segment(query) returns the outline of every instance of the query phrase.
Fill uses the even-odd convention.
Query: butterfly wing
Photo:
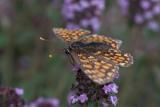
[[[132,63],[133,65],[133,56],[131,54],[127,53],[123,53],[119,50],[109,49],[108,51],[102,52],[97,52],[93,54],[96,56],[100,56],[104,58],[104,59],[111,60],[118,65],[122,67],[127,67],[131,65]]]
[[[89,35],[81,37],[79,41],[86,43],[95,42],[105,43],[109,46],[114,49],[119,49],[120,45],[121,47],[122,41],[121,40],[113,39],[113,38],[102,35],[92,34],[93,35]]]
[[[132,58],[131,54],[127,53],[122,53],[119,49],[119,48],[122,43],[122,41],[120,40],[114,39],[110,37],[107,37],[102,35],[92,34],[94,35],[90,35],[81,37],[79,41],[86,43],[93,43],[91,42],[100,43],[106,43],[106,47],[107,46],[111,48],[108,50],[102,50],[95,52],[97,53],[92,53],[97,57],[99,57],[100,56],[104,58],[104,59],[111,60],[122,67],[127,67],[132,64],[133,64],[133,56]]]
[[[80,65],[81,68],[84,73],[93,81],[98,84],[103,84],[113,81],[116,77],[117,74],[118,76],[118,72],[119,68],[113,61],[105,59],[105,62],[103,59],[95,57],[96,56],[92,55],[82,52],[83,53],[76,53],[72,54],[78,65]]]
[[[72,30],[61,28],[53,28],[53,32],[54,32],[56,36],[59,36],[57,37],[63,40],[63,41],[69,44],[70,43],[79,39],[81,36],[86,35],[92,33],[90,31],[82,29],[76,29]]]

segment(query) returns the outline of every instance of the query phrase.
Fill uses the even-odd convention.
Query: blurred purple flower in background
[[[64,17],[67,23],[66,29],[67,28],[72,29],[79,28],[83,28],[91,30],[92,32],[96,32],[99,31],[100,27],[100,17],[105,7],[105,0],[64,0],[64,2],[62,10],[62,14]]]
[[[156,31],[160,30],[160,27],[158,23],[154,21],[150,21],[147,26],[149,28],[153,30],[157,30]]]
[[[142,9],[146,10],[150,8],[151,7],[151,3],[150,2],[146,0],[142,0],[140,3],[140,5],[142,8]]]
[[[59,107],[59,103],[60,103],[58,99],[54,98],[51,98],[47,99],[40,97],[42,98],[39,98],[35,101],[29,104],[24,106],[25,107]]]
[[[129,17],[129,21],[130,20],[136,24],[139,25],[145,26],[150,29],[154,31],[160,31],[160,21],[159,23],[160,15],[160,0],[118,0],[118,3],[121,9],[122,14]]]
[[[23,95],[23,89],[17,88],[13,89],[15,88],[4,87],[0,87],[0,107],[23,107],[24,103],[24,101],[25,100],[21,99],[21,95]]]
[[[79,29],[81,27],[77,25],[72,23],[68,23],[66,27],[66,28],[71,29]]]
[[[142,24],[144,22],[143,17],[142,15],[138,14],[136,14],[134,18],[135,23],[140,24]]]
[[[128,12],[129,4],[128,0],[118,0],[118,2],[121,8],[122,14],[126,15]]]
[[[13,20],[14,13],[14,9],[13,8],[10,0],[0,0],[0,23],[2,26],[3,27],[9,27],[11,25],[11,21]]]
[[[21,95],[25,94],[24,93],[24,90],[20,88],[15,88],[15,90],[16,94]]]

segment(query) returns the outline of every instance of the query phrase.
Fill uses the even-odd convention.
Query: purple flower
[[[118,2],[120,6],[124,8],[128,8],[129,5],[128,0],[119,0]]]
[[[121,9],[122,13],[122,14],[126,15],[128,12],[129,4],[128,0],[118,0],[118,3]]]
[[[158,0],[150,0],[156,3],[159,3],[160,1]]]
[[[144,19],[142,15],[138,14],[136,15],[135,15],[134,19],[137,24],[142,24],[144,21]]]
[[[91,0],[91,5],[96,6],[98,9],[103,10],[105,7],[104,3],[105,5],[105,1],[103,0]]]
[[[88,99],[87,95],[84,93],[82,94],[78,97],[78,99],[81,103],[85,103]]]
[[[98,18],[97,17],[93,17],[90,21],[90,25],[92,26],[94,32],[97,32],[99,30],[100,26],[100,22]]]
[[[150,21],[147,25],[148,28],[155,31],[159,31],[160,30],[160,26],[157,22],[153,21]]]
[[[67,3],[71,3],[73,1],[71,0],[67,0],[63,1],[67,4]]]
[[[23,95],[24,94],[24,90],[21,88],[15,88],[15,92],[19,95]]]
[[[66,27],[68,29],[76,29],[80,28],[80,26],[76,24],[72,23],[68,23]]]
[[[74,11],[71,4],[67,4],[69,5],[64,5],[64,7],[62,9],[62,15],[66,17],[67,19],[71,19],[74,18]]]
[[[111,93],[118,93],[118,86],[114,83],[110,83],[112,84],[104,85],[103,89],[106,94]]]
[[[84,8],[84,9],[89,7],[90,5],[88,1],[86,0],[80,0],[80,2],[79,2],[82,8]]]
[[[79,98],[78,100],[77,96],[73,96],[75,95],[71,96],[70,95],[69,101],[70,99],[70,104],[74,104],[74,103],[78,102]]]
[[[59,100],[54,98],[55,99],[48,99],[49,102],[53,105],[55,106],[53,107],[59,107]]]
[[[141,27],[146,27],[146,24],[148,28],[152,30],[156,31],[160,30],[159,29],[158,25],[159,26],[158,22],[158,18],[157,18],[160,13],[160,0],[135,0],[137,1],[133,0],[118,0],[118,3],[121,9],[123,15],[128,16],[129,20],[133,22],[137,25],[141,25]],[[157,24],[154,23],[150,23],[150,21],[152,21],[156,22]],[[133,7],[135,8],[132,8]]]
[[[67,99],[69,105],[76,103],[78,100],[78,99],[74,92],[72,91],[68,94]]]
[[[83,19],[80,21],[80,25],[84,26],[85,27],[89,26],[90,22],[89,24],[89,19]]]
[[[153,13],[158,14],[160,14],[160,4],[156,5],[153,9]]]
[[[108,103],[104,102],[102,102],[102,106],[104,107],[108,107],[110,105]]]
[[[154,15],[152,11],[148,11],[144,13],[144,17],[147,19],[152,19]]]
[[[110,96],[110,99],[113,105],[116,106],[118,101],[118,98],[115,96]]]
[[[23,106],[26,107],[43,107],[47,106],[52,107],[59,107],[59,100],[55,98],[53,98],[45,99],[41,97],[42,98],[39,98],[35,101],[28,105]]]
[[[98,18],[97,17],[93,17],[90,19],[85,19],[81,20],[80,24],[85,27],[90,26],[92,26],[93,31],[96,32],[99,30],[100,26],[100,22]]]
[[[64,2],[62,10],[62,15],[63,15],[65,20],[67,24],[66,28],[70,28],[70,27],[74,28],[75,26],[75,28],[79,27],[80,28],[84,28],[92,31],[93,32],[97,32],[100,28],[100,19],[99,19],[105,6],[105,0],[64,0]]]
[[[24,100],[22,99],[21,98],[22,93],[23,95],[23,90],[18,88],[13,89],[15,88],[4,87],[0,87],[0,104],[2,106],[1,104],[5,104],[5,107],[23,107],[24,105]]]
[[[74,3],[73,5],[72,3],[72,9],[77,12],[81,12],[83,8],[82,8],[80,4],[78,4]]]
[[[149,9],[151,5],[150,2],[146,0],[142,0],[140,3],[141,7],[146,10]]]

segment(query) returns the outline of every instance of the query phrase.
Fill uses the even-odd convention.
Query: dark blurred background
[[[120,77],[117,83],[120,87],[118,96],[119,100],[117,107],[160,107],[160,5],[159,0],[100,0],[96,3],[92,2],[93,6],[85,10],[77,8],[74,4],[75,4],[85,0],[12,0],[0,0],[0,86],[20,87],[23,88],[25,92],[23,97],[27,103],[41,96],[46,97],[54,97],[60,99],[61,107],[66,107],[68,93],[75,78],[72,72],[72,68],[67,58],[63,52],[63,42],[58,41],[52,31],[52,27],[80,27],[88,29],[96,33],[103,34],[119,39],[123,41],[121,48],[130,53],[134,56],[134,64],[127,68],[120,68]],[[46,42],[39,39],[41,37],[50,40]],[[87,24],[87,20],[94,18],[93,21]],[[139,1],[147,1],[150,3],[142,3]],[[53,57],[49,58],[48,54],[52,54]],[[86,0],[89,4],[93,0]],[[89,5],[82,3],[84,7]],[[155,9],[154,6],[158,6]],[[74,14],[75,17],[71,16]],[[70,13],[74,11],[75,13]]]

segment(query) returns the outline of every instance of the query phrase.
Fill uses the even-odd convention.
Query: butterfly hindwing
[[[113,81],[118,73],[119,67],[112,61],[104,59],[104,60],[91,55],[83,52],[84,53],[74,53],[74,59],[76,60],[77,64],[79,64],[83,72],[93,81],[98,84],[103,84]]]

